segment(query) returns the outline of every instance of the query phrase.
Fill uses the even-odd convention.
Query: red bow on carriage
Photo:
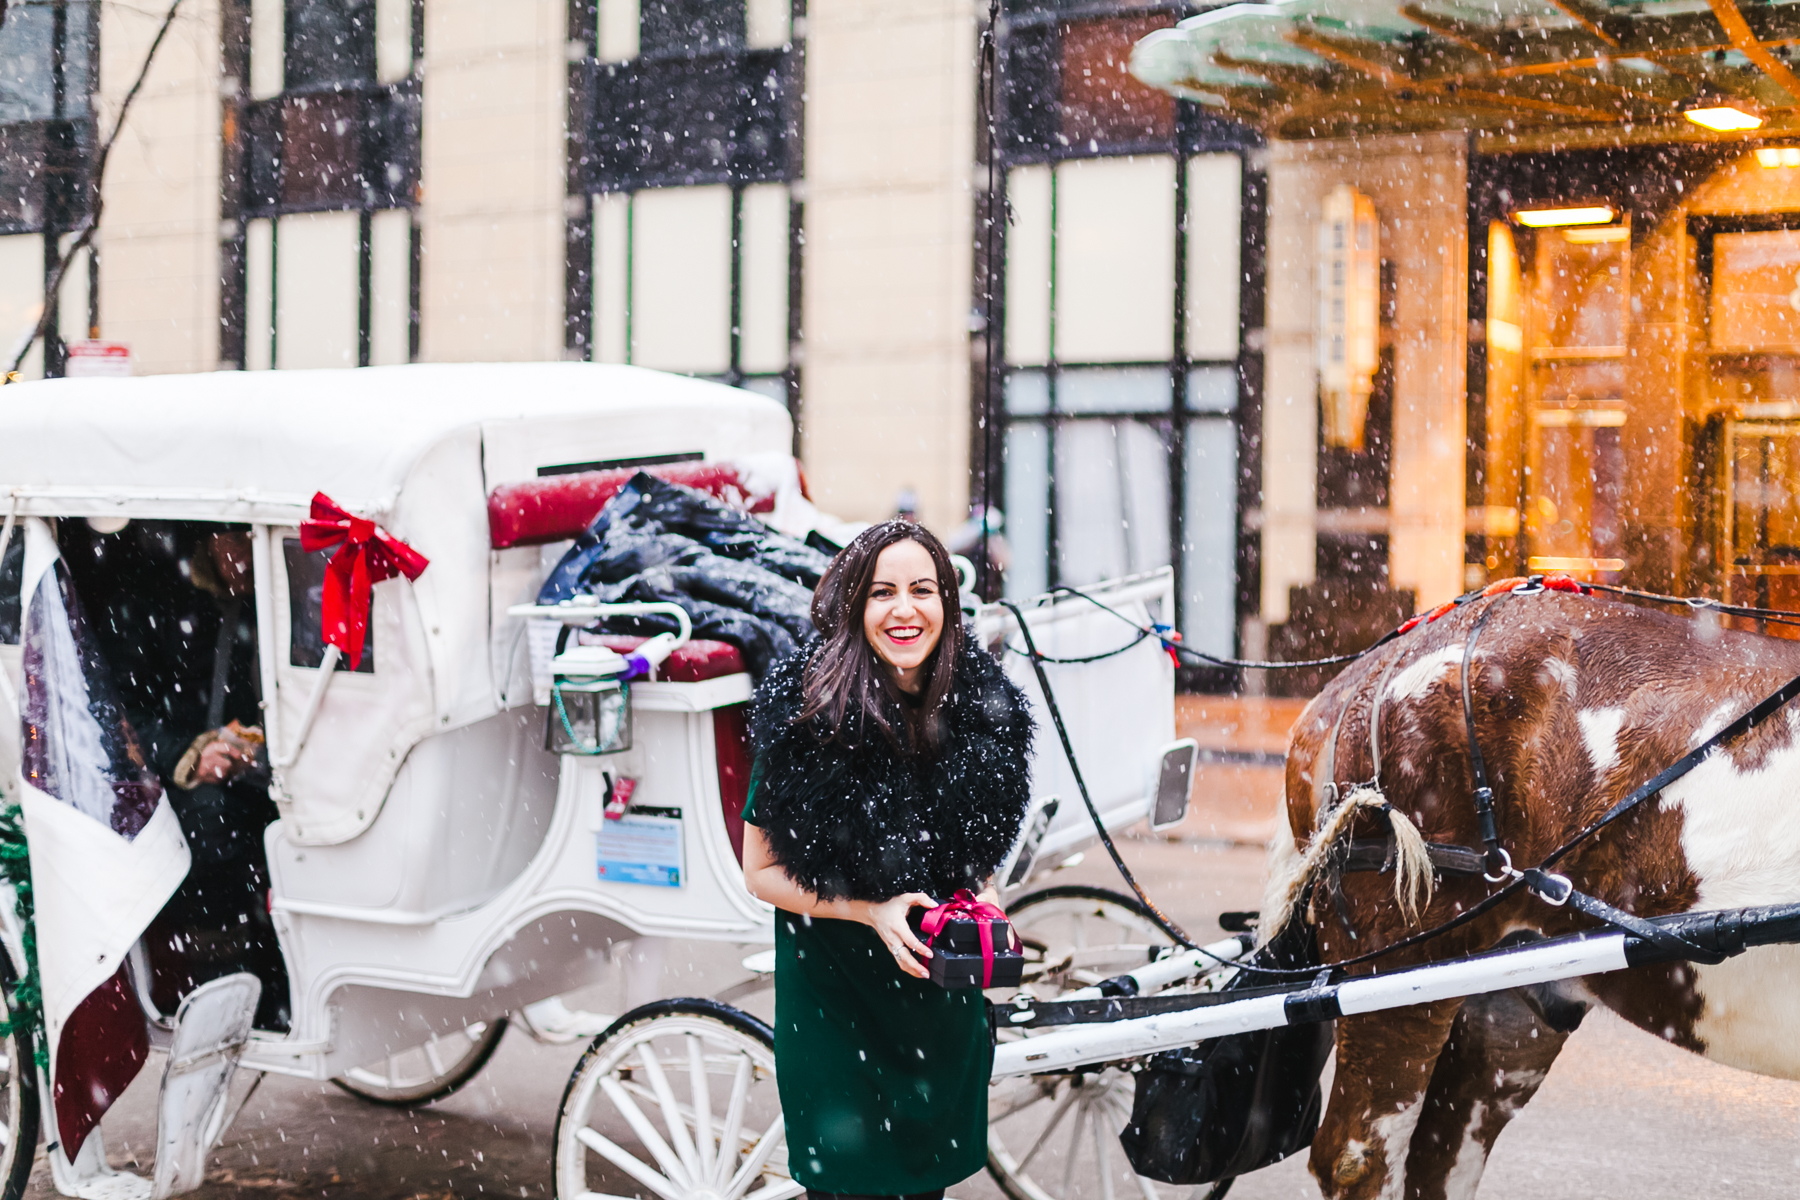
[[[307,553],[342,546],[327,566],[322,603],[321,623],[323,640],[345,652],[352,670],[359,668],[366,640],[373,584],[402,575],[415,581],[430,563],[428,559],[369,520],[353,516],[321,492],[312,499],[311,519],[300,524],[301,544]]]

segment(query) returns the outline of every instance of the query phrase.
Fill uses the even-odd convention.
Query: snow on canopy
[[[333,370],[227,371],[121,379],[51,379],[9,387],[0,410],[0,496],[19,492],[21,514],[295,521],[304,515],[313,492],[322,491],[361,516],[390,512],[399,494],[444,452],[469,454],[486,486],[534,476],[543,467],[667,452],[671,442],[709,459],[789,449],[792,428],[781,404],[738,388],[634,367],[583,363],[429,364]],[[485,488],[476,488],[454,519],[485,523]]]

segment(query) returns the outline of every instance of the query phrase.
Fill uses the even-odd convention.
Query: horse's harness
[[[1426,848],[1434,874],[1482,878],[1499,889],[1447,922],[1334,966],[1363,961],[1429,939],[1474,919],[1522,888],[1554,908],[1565,905],[1682,958],[1708,964],[1723,961],[1722,955],[1577,889],[1568,877],[1549,869],[1584,842],[1693,769],[1725,743],[1761,725],[1800,693],[1799,675],[1626,796],[1555,849],[1536,867],[1518,870],[1501,843],[1494,808],[1494,792],[1477,733],[1471,676],[1476,645],[1490,618],[1509,597],[1554,591],[1590,595],[1594,588],[1565,576],[1534,576],[1527,579],[1508,579],[1465,595],[1415,617],[1395,630],[1396,637],[1482,599],[1492,600],[1471,624],[1463,649],[1460,679],[1461,705],[1469,752],[1471,783],[1470,800],[1483,848],[1427,841]],[[1396,862],[1396,842],[1391,830],[1391,806],[1384,805],[1379,812],[1390,819],[1390,833],[1386,839],[1346,839],[1330,860],[1324,882],[1346,932],[1355,940],[1340,884],[1342,872],[1392,870]],[[1338,739],[1351,704],[1341,708],[1324,751],[1317,809],[1320,825],[1349,788],[1334,781]],[[1380,705],[1390,677],[1404,656],[1397,654],[1378,678],[1369,706],[1369,739],[1373,778],[1360,786],[1380,789]],[[1730,611],[1731,606],[1703,605]],[[1646,598],[1670,599],[1645,593]]]

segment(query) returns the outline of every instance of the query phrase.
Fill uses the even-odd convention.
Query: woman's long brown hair
[[[950,692],[963,637],[957,574],[946,549],[932,533],[912,521],[892,520],[866,529],[834,558],[815,591],[811,609],[812,622],[824,639],[807,666],[803,703],[796,722],[823,715],[831,731],[829,740],[858,745],[872,725],[903,753],[936,752],[941,736],[940,712]],[[878,558],[883,550],[907,539],[925,548],[934,563],[944,613],[940,638],[927,665],[928,677],[918,706],[906,703],[890,671],[863,634],[864,615]]]

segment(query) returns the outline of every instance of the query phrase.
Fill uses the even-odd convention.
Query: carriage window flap
[[[23,528],[15,527],[14,534],[0,560],[0,644],[16,644],[20,643],[21,597],[22,573],[24,553]]]
[[[323,661],[325,645],[322,635],[322,601],[326,567],[335,551],[330,549],[309,553],[304,551],[299,538],[284,538],[283,545],[289,590],[290,638],[290,663],[294,666],[317,669]],[[373,673],[375,658],[375,630],[371,620],[359,673]],[[348,660],[340,657],[336,670],[350,670]],[[0,607],[0,619],[5,610]]]

